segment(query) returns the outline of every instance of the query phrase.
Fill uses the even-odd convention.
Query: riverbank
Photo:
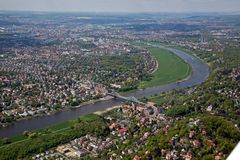
[[[149,51],[151,54],[157,61],[158,66],[159,66],[152,75],[152,79],[148,81],[146,81],[140,82],[139,88],[141,89],[158,86],[174,82],[185,80],[188,78],[192,71],[190,66],[180,58],[174,54],[172,52],[165,49],[158,48],[154,47],[150,47],[149,50]]]
[[[120,105],[116,105],[118,106],[114,106],[110,108],[104,109],[106,110],[94,112],[94,114],[99,115],[101,115],[114,109],[116,109],[120,108]]]
[[[26,120],[19,121],[8,127],[4,128],[0,128],[0,137],[12,137],[17,135],[22,134],[23,131],[28,130],[38,130],[36,129],[47,127],[47,126],[78,118],[80,116],[81,116],[98,111],[102,111],[113,106],[120,105],[121,101],[117,99],[109,99],[111,100],[100,101],[93,104],[89,104],[81,106],[81,107],[68,110],[57,113],[56,114],[43,117],[37,117]],[[208,66],[199,59],[182,51],[176,50],[178,49],[173,49],[158,45],[160,46],[152,46],[157,47],[171,51],[174,54],[178,56],[191,66],[192,70],[191,77],[183,82],[175,82],[170,84],[162,85],[157,87],[153,87],[147,88],[143,90],[137,90],[133,93],[128,94],[125,96],[134,96],[137,98],[141,98],[164,92],[170,91],[176,89],[180,89],[193,86],[200,84],[206,80],[209,74]]]
[[[26,133],[28,133],[28,135],[33,134],[35,134],[38,136],[48,134],[53,134],[59,132],[63,132],[69,129],[73,126],[81,121],[92,121],[96,119],[97,116],[98,118],[97,114],[89,114],[87,115],[81,116],[80,118],[72,120],[70,120],[60,123],[48,126],[49,127],[39,129],[34,131],[30,131],[26,130],[25,132],[20,135],[8,138],[7,140],[6,138],[6,144],[4,144],[0,143],[0,149],[4,147],[5,147],[17,144],[24,142],[29,141],[32,139],[25,134]]]
[[[149,87],[153,87],[173,82],[186,80],[190,76],[191,72],[191,67],[181,59],[165,49],[156,48],[152,47],[149,47],[148,49],[150,53],[155,60],[156,61],[156,65],[154,69],[151,74],[153,78],[149,81],[144,81],[140,82],[138,89],[144,89]],[[32,116],[22,117],[18,119],[17,119],[11,123],[5,123],[3,127],[7,127],[14,124],[14,123],[18,121],[32,119],[30,118],[37,117],[42,117],[56,114],[59,112],[63,112],[67,110],[74,109],[84,106],[84,105],[93,104],[100,101],[103,101],[111,99],[112,97],[107,96],[99,99],[91,100],[84,102],[77,106],[71,106],[48,112],[47,114],[37,114]],[[121,93],[121,94],[126,95],[135,91],[133,90],[130,91]],[[161,67],[158,67],[160,63]]]
[[[63,108],[60,110],[53,111],[48,113],[49,114],[39,114],[31,116],[24,117],[17,119],[14,121],[10,123],[6,123],[0,127],[0,129],[3,128],[9,127],[10,126],[15,124],[13,123],[19,122],[24,120],[28,120],[34,118],[45,117],[57,114],[60,112],[62,112],[70,110],[79,108],[83,106],[89,105],[90,104],[94,104],[98,102],[105,101],[112,99],[114,97],[109,96],[105,96],[99,99],[93,100],[92,100],[84,102],[77,106],[72,106],[64,108]]]

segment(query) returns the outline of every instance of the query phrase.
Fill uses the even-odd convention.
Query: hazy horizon
[[[179,12],[186,13],[195,12],[199,13],[203,13],[208,12],[208,13],[215,12],[240,12],[240,0],[231,0],[227,1],[223,0],[123,0],[119,1],[113,0],[90,0],[86,1],[82,0],[43,0],[39,1],[29,0],[10,0],[6,1],[4,0],[0,0],[0,11],[27,11],[50,12],[108,12],[131,13],[148,13],[155,12],[160,13],[164,12],[179,13]]]

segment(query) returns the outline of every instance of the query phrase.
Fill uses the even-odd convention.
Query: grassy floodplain
[[[61,123],[54,125],[35,131],[28,132],[28,134],[21,135],[16,137],[9,138],[5,143],[1,142],[0,149],[0,160],[9,159],[30,159],[32,154],[40,153],[44,151],[57,146],[68,142],[74,139],[90,133],[97,136],[103,136],[107,127],[101,116],[94,114],[87,114],[89,115],[82,116],[75,120],[72,120]]]
[[[48,127],[44,128],[34,131],[30,131],[29,134],[34,134],[37,135],[32,138],[31,138],[28,136],[22,134],[17,136],[11,137],[7,139],[8,142],[4,144],[4,143],[1,142],[0,145],[0,151],[1,149],[2,148],[9,147],[15,144],[23,144],[27,142],[28,141],[30,141],[39,137],[51,134],[62,133],[68,132],[70,130],[77,124],[83,122],[81,123],[86,123],[99,120],[99,116],[95,114],[87,114],[89,115],[82,116],[77,119],[73,120],[66,121],[61,123],[55,124]]]
[[[152,78],[150,81],[146,81],[140,82],[139,88],[143,89],[144,88],[152,87],[161,85],[182,80],[186,78],[190,75],[192,71],[190,65],[183,61],[182,59],[175,55],[171,52],[164,49],[158,48],[149,48],[150,53],[155,57],[158,62],[158,69],[152,74]]]

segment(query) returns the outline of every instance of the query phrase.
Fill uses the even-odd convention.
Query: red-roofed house
[[[127,131],[128,129],[127,128],[123,128],[118,130],[119,133],[123,133]]]

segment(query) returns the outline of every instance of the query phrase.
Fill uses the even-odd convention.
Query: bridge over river
[[[122,96],[118,93],[116,92],[110,92],[112,93],[107,93],[107,95],[112,96],[112,97],[120,99],[124,101],[136,103],[141,104],[146,104],[142,102],[141,102],[136,98],[133,96],[128,97]]]
[[[80,116],[95,112],[104,110],[113,106],[121,104],[123,99],[127,100],[132,101],[138,102],[137,98],[141,98],[145,96],[148,96],[176,89],[180,89],[193,86],[198,85],[205,81],[209,75],[209,70],[207,64],[206,64],[196,57],[179,50],[160,45],[155,45],[152,47],[157,47],[165,49],[170,51],[181,58],[187,63],[191,65],[192,69],[192,75],[188,79],[183,81],[164,85],[145,89],[143,90],[138,90],[133,93],[127,95],[128,97],[111,95],[119,98],[115,98],[108,100],[104,101],[100,101],[93,104],[87,104],[75,109],[61,111],[53,115],[47,115],[43,117],[36,117],[29,119],[23,120],[16,122],[12,125],[4,128],[0,128],[0,137],[8,137],[15,136],[21,134],[26,130],[36,130],[54,124],[63,122],[69,120],[78,118]]]

